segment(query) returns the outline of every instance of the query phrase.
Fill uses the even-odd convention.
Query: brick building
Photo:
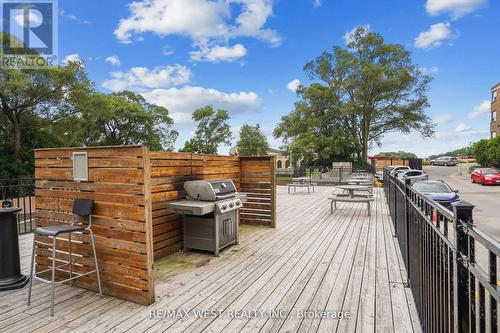
[[[492,93],[491,112],[491,116],[490,131],[492,139],[493,137],[500,136],[500,121],[498,117],[498,113],[500,112],[500,97],[499,99],[500,91],[500,83],[497,83],[496,85],[492,87]]]

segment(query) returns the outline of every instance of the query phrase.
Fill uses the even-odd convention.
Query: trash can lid
[[[17,213],[18,212],[22,210],[21,208],[11,207],[13,208],[0,208],[0,215],[7,214]]]

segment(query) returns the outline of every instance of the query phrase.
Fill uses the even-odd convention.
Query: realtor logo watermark
[[[0,0],[1,7],[2,28],[0,56],[0,67],[15,68],[37,68],[56,65],[58,57],[58,8],[56,0]]]

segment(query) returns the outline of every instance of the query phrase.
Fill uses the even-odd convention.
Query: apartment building
[[[497,83],[496,85],[492,87],[492,92],[491,113],[491,117],[490,130],[491,136],[492,138],[498,136],[500,136],[500,121],[498,117],[498,113],[500,112],[500,99],[498,95],[500,95],[500,83]]]

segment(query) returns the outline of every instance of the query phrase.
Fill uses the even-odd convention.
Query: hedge
[[[477,162],[484,167],[500,167],[500,137],[496,137],[494,138],[481,140],[475,143],[473,147],[473,151]]]

